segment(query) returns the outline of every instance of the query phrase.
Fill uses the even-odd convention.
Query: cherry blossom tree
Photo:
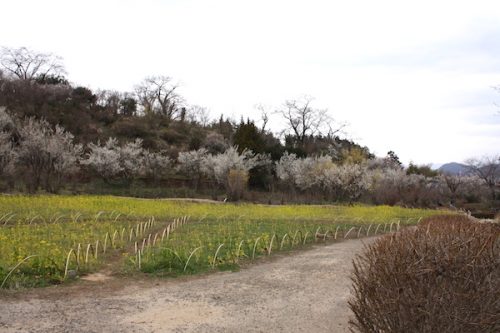
[[[160,152],[156,153],[145,150],[143,157],[143,172],[146,177],[156,182],[164,176],[170,172],[172,164],[172,160],[167,156],[165,152]]]
[[[57,191],[63,178],[77,170],[79,161],[82,151],[82,145],[74,143],[74,138],[72,134],[65,131],[62,127],[57,126],[53,129],[46,121],[29,118],[18,127],[19,142],[16,148],[16,165],[25,171],[25,177],[27,181],[28,189],[32,192],[36,191],[44,179],[44,188],[48,191],[53,192]]]
[[[199,149],[186,152],[180,152],[177,159],[177,171],[178,171],[191,179],[195,190],[198,189],[202,175],[204,161],[208,154],[208,152],[204,147]]]

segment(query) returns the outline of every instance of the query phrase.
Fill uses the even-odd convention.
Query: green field
[[[237,204],[201,203],[161,200],[152,200],[103,196],[0,196],[0,284],[4,288],[30,287],[65,282],[72,271],[82,275],[98,270],[106,262],[115,262],[122,272],[139,271],[169,276],[221,269],[237,269],[240,262],[276,252],[306,246],[317,241],[331,241],[377,233],[387,232],[399,225],[416,223],[419,218],[439,213],[439,211],[382,206],[328,206],[294,205],[273,206],[249,204]]]

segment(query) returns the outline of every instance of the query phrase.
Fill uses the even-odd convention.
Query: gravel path
[[[317,245],[312,249],[287,255],[273,255],[272,259],[251,265],[236,273],[226,272],[179,279],[157,279],[147,278],[135,280],[128,278],[112,278],[108,280],[82,281],[69,285],[12,293],[0,293],[0,332],[203,332],[347,332],[350,313],[347,304],[350,293],[349,273],[353,256],[363,248],[363,244],[374,240],[370,238],[362,240],[353,239],[327,245]]]

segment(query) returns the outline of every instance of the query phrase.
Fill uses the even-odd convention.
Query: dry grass
[[[370,246],[354,260],[354,271],[352,276],[354,295],[349,304],[355,318],[350,322],[352,331],[373,332],[500,332],[500,225],[491,223],[478,223],[461,216],[437,216],[426,219],[416,227],[383,237]]]

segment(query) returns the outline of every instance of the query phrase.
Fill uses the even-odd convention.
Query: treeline
[[[313,99],[308,97],[286,101],[272,112],[281,117],[284,126],[281,137],[266,129],[270,113],[261,107],[262,116],[259,122],[250,119],[232,120],[221,115],[219,119],[211,119],[206,108],[190,105],[178,92],[178,88],[168,76],[152,76],[137,84],[133,92],[95,91],[68,82],[61,60],[50,54],[36,53],[26,49],[3,49],[0,55],[0,113],[0,176],[2,191],[28,191],[32,193],[41,190],[53,193],[99,180],[108,185],[135,186],[139,180],[141,186],[186,186],[196,191],[207,190],[215,197],[222,192],[231,200],[247,199],[248,190],[269,193],[268,197],[309,202],[326,201],[366,202],[418,206],[435,206],[496,199],[498,172],[484,174],[485,168],[498,166],[496,159],[471,164],[471,174],[456,176],[438,174],[428,167],[411,165],[404,170],[395,152],[389,152],[385,158],[376,158],[367,148],[340,137],[345,125],[334,121],[325,110],[313,107]]]
[[[247,149],[241,149],[235,146],[219,147],[219,152],[205,148],[179,152],[174,159],[165,151],[153,151],[144,147],[141,138],[121,144],[113,137],[102,143],[90,143],[85,146],[76,142],[73,135],[57,124],[54,128],[47,121],[31,118],[21,119],[12,117],[3,108],[0,112],[0,176],[8,190],[24,189],[33,193],[40,189],[56,194],[64,184],[83,182],[98,178],[108,184],[131,184],[136,180],[142,180],[146,184],[160,184],[164,179],[181,176],[187,185],[196,190],[202,185],[215,191],[223,189],[230,200],[238,200],[244,197],[250,181],[253,187],[273,193],[281,193],[288,198],[306,198],[310,201],[364,202],[380,204],[434,207],[465,202],[478,202],[491,199],[487,179],[481,178],[481,174],[455,175],[440,175],[426,166],[420,167],[413,165],[404,170],[394,153],[382,158],[366,158],[359,152],[345,155],[331,145],[329,152],[322,155],[301,157],[287,151],[275,162],[268,153],[255,153]],[[492,194],[497,195],[495,185]]]
[[[272,154],[273,159],[278,159],[286,151],[292,151],[301,156],[320,154],[326,151],[331,144],[341,144],[344,150],[360,149],[369,157],[368,149],[338,136],[344,125],[333,121],[324,110],[313,107],[312,98],[307,97],[287,101],[272,111],[262,109],[263,116],[259,126],[254,120],[234,120],[221,116],[213,120],[205,107],[190,104],[178,92],[179,88],[172,78],[165,76],[151,76],[138,83],[132,92],[104,90],[93,91],[89,88],[71,84],[66,78],[61,59],[53,55],[34,52],[24,48],[18,49],[3,48],[0,55],[0,106],[4,106],[10,114],[21,119],[30,118],[43,119],[53,126],[58,125],[73,134],[76,142],[84,145],[115,138],[121,143],[141,138],[144,147],[153,151],[167,150],[173,158],[180,151],[205,148],[212,152],[220,152],[233,145],[256,152]],[[282,114],[284,141],[266,128],[270,113]]]

